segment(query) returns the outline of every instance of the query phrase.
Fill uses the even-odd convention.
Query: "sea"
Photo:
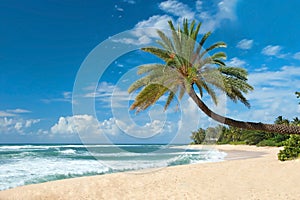
[[[216,162],[223,161],[226,154],[215,149],[187,149],[179,145],[93,145],[71,144],[53,144],[9,145],[0,145],[0,190],[5,190],[19,186],[69,178],[87,176],[107,174],[111,173],[132,171],[146,169],[156,169],[170,166],[191,164],[207,162]]]

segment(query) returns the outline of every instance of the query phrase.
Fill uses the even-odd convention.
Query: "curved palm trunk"
[[[206,115],[220,123],[239,128],[251,130],[257,130],[269,132],[273,132],[283,134],[300,134],[300,126],[292,126],[273,124],[267,124],[252,122],[248,122],[240,121],[225,117],[218,114],[209,109],[206,105],[198,96],[195,92],[193,88],[192,87],[188,93],[189,95],[198,106]]]

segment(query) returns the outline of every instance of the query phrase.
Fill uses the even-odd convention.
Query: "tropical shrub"
[[[284,147],[284,149],[279,151],[278,155],[278,159],[282,161],[290,160],[298,158],[300,155],[300,136],[298,135],[291,135],[289,139],[284,142],[283,141]]]
[[[205,131],[204,129],[200,128],[196,131],[193,131],[191,137],[189,137],[193,140],[192,144],[200,144],[204,142],[206,136]]]
[[[256,146],[278,146],[276,147],[282,146],[282,142],[279,142],[279,143],[275,141],[272,139],[268,139],[260,141],[257,145],[256,143]]]

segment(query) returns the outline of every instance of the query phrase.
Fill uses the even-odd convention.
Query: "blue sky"
[[[200,113],[191,100],[185,97],[176,112],[175,105],[164,114],[159,103],[151,109],[136,115],[131,111],[128,115],[127,109],[131,99],[125,89],[136,77],[135,72],[136,66],[144,63],[159,62],[155,57],[137,50],[121,55],[108,66],[100,66],[105,72],[94,82],[89,82],[89,77],[85,77],[87,81],[80,98],[94,103],[95,113],[73,112],[72,107],[76,109],[84,106],[77,102],[79,97],[74,95],[74,84],[82,75],[79,70],[84,66],[83,61],[91,58],[90,53],[93,49],[101,48],[102,41],[110,40],[113,48],[113,42],[129,45],[133,49],[151,44],[157,37],[151,32],[147,31],[147,27],[163,29],[167,28],[167,21],[171,19],[176,23],[181,22],[183,18],[194,19],[203,22],[201,32],[213,31],[207,45],[217,41],[224,41],[229,46],[224,50],[228,55],[227,64],[246,68],[249,72],[249,81],[256,89],[247,96],[252,106],[250,110],[240,104],[235,104],[223,97],[221,105],[212,109],[237,119],[267,122],[272,122],[279,114],[289,118],[300,116],[300,108],[293,92],[300,90],[300,24],[299,1],[259,0],[234,0],[188,1],[170,0],[166,1],[126,0],[78,1],[1,1],[0,10],[0,135],[0,143],[49,143],[53,142],[70,143],[78,142],[151,143],[184,143],[189,142],[190,132],[199,127],[206,127],[216,124]],[[96,56],[101,61],[103,55],[100,51]],[[210,98],[205,98],[207,104],[211,105]],[[124,32],[117,39],[114,35]]]

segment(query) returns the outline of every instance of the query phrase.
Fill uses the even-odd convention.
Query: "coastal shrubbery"
[[[228,127],[220,125],[216,127],[210,127],[206,129],[201,128],[196,131],[192,132],[191,138],[194,144],[207,144],[211,143],[224,144],[242,144],[262,146],[284,146],[284,149],[280,151],[278,155],[278,159],[282,161],[298,158],[300,155],[300,135],[291,135],[274,133],[262,132],[264,131],[246,130],[242,129],[233,127]],[[280,116],[276,118],[274,123],[279,124],[283,124],[291,126],[300,126],[300,122],[299,118],[295,118],[291,121]]]
[[[192,144],[202,144],[204,141],[206,134],[205,135],[205,130],[201,128],[200,127],[197,131],[193,131],[191,137],[192,141],[193,140]]]
[[[283,142],[284,148],[285,149],[281,150],[280,151],[278,154],[278,159],[282,161],[290,160],[295,159],[300,157],[300,136],[298,135],[291,135],[290,138]]]

